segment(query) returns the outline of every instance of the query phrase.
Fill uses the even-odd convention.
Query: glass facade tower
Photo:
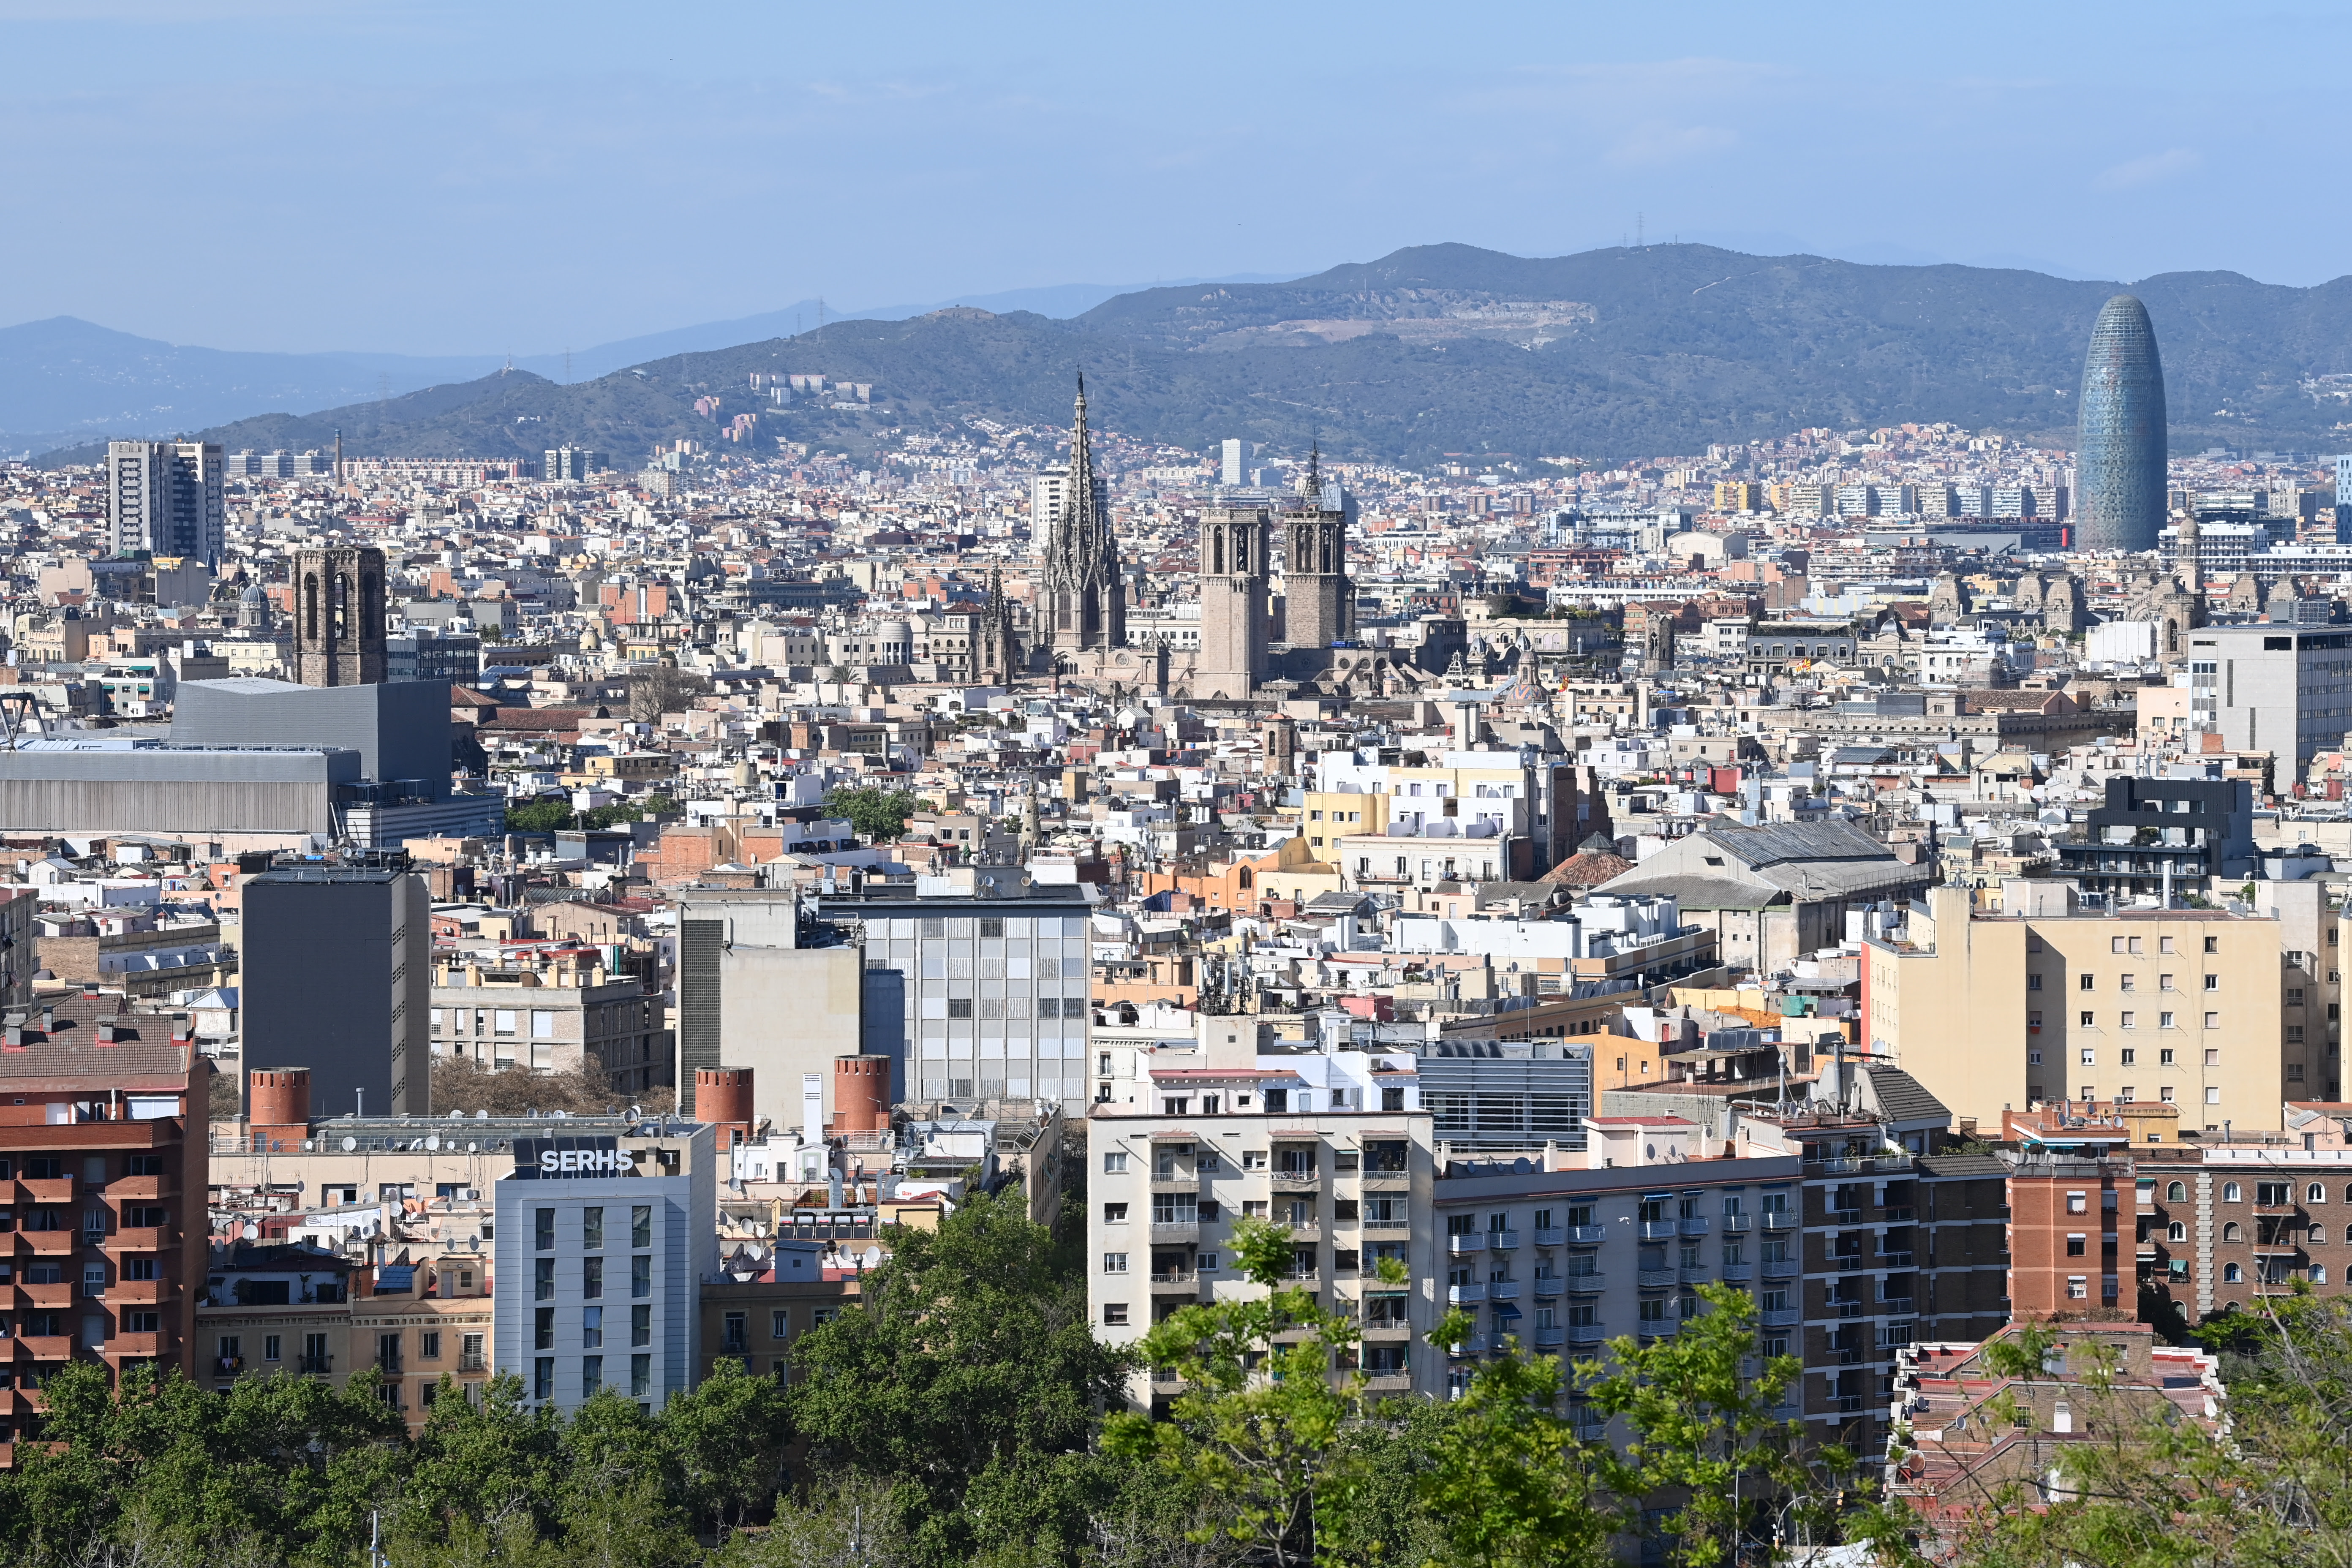
[[[2152,326],[2143,303],[2131,295],[2116,295],[2104,304],[2094,327],[2082,382],[2077,462],[2077,543],[2082,549],[2155,550],[2166,512],[2167,419],[2162,367]]]

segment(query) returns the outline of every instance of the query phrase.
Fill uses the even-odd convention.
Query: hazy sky
[[[235,348],[538,353],[775,308],[816,294],[850,308],[1045,284],[1307,270],[1447,239],[1538,256],[1617,243],[1634,229],[1761,250],[1809,249],[1865,260],[1993,260],[2113,278],[2203,268],[2306,285],[2349,271],[2340,79],[2352,49],[2352,8],[2053,3],[1939,6],[1621,4],[1061,5],[525,3],[334,4],[334,0],[2,0],[0,324],[64,313],[176,342]]]

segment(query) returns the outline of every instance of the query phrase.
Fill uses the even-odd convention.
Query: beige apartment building
[[[1879,1061],[1902,1068],[1951,1109],[1962,1126],[1993,1135],[2005,1110],[2065,1099],[2175,1103],[2182,1132],[2279,1127],[2284,1100],[2311,1099],[2336,1076],[2324,1031],[2283,1016],[2291,990],[2301,1019],[2318,1014],[2305,970],[2289,967],[2288,929],[2278,909],[2088,909],[2066,882],[2004,883],[2000,911],[1973,909],[1969,889],[1937,885],[1913,911],[1904,939],[1866,943],[1862,1000],[1866,1044]]]

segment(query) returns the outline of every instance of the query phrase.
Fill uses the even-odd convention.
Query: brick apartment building
[[[114,1377],[131,1363],[188,1368],[205,1266],[202,1223],[207,1173],[206,1145],[189,1122],[205,1112],[207,1069],[184,1027],[159,1016],[130,1014],[121,995],[75,994],[45,1006],[10,1011],[0,1027],[0,1227],[13,1243],[0,1266],[0,1282],[12,1288],[0,1352],[0,1463],[13,1463],[15,1442],[39,1436],[44,1378],[75,1360],[100,1362]]]

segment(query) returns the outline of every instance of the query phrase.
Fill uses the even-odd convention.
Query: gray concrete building
[[[226,512],[224,499],[225,460],[222,447],[215,443],[121,440],[109,442],[106,478],[110,542],[116,555],[143,552],[163,557],[194,557],[217,570],[225,543]]]
[[[803,931],[799,896],[792,889],[721,889],[691,888],[678,890],[678,1083],[682,1111],[693,1114],[695,1071],[721,1067],[753,1068],[754,1114],[783,1128],[804,1125],[806,1079],[815,1078],[825,1117],[831,1116],[835,1058],[865,1052],[865,998],[870,987],[887,986],[883,977],[866,973],[860,947],[831,931]]]
[[[282,865],[248,880],[241,891],[244,1062],[257,1068],[307,1068],[310,1076],[313,1114],[429,1115],[431,1110],[428,1017],[432,985],[430,894],[424,879],[397,867],[314,863]]]
[[[613,1387],[650,1414],[699,1380],[699,1291],[718,1268],[716,1131],[706,1124],[586,1119],[562,1135],[512,1141],[513,1166],[494,1184],[496,1296],[494,1356],[498,1372],[520,1376],[531,1406],[571,1413],[600,1388]]]
[[[2191,728],[2217,731],[2229,748],[2275,753],[2281,763],[2280,790],[2300,776],[2317,752],[2341,745],[2352,724],[2352,631],[2342,629],[2302,631],[2273,624],[2198,627],[2187,637]]]

